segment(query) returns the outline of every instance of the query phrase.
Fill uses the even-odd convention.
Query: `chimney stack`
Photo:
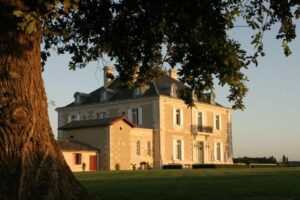
[[[113,67],[109,66],[105,66],[103,69],[104,73],[104,77],[103,75],[104,81],[104,87],[106,88],[110,85],[113,80]]]
[[[168,73],[169,71],[169,76],[174,79],[177,80],[177,70],[175,69],[169,69]]]

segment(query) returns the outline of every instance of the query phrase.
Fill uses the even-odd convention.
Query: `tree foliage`
[[[245,84],[247,78],[243,71],[252,63],[258,64],[256,59],[260,56],[264,56],[262,39],[265,31],[270,30],[274,24],[281,23],[276,39],[281,39],[285,55],[291,54],[288,44],[296,37],[294,19],[299,17],[300,11],[299,6],[300,0],[231,0],[227,1],[217,0],[201,0],[179,1],[163,0],[159,1],[125,0],[116,1],[112,0],[83,0],[79,1],[71,1],[73,6],[61,2],[47,17],[43,22],[45,30],[43,42],[44,46],[43,58],[44,62],[50,54],[49,49],[54,46],[59,54],[68,53],[72,55],[69,65],[70,69],[83,68],[89,62],[107,55],[116,61],[116,68],[125,85],[131,87],[136,84],[141,84],[161,74],[160,68],[166,63],[173,67],[179,67],[180,80],[199,96],[205,91],[213,89],[215,79],[221,86],[228,85],[230,93],[228,99],[233,102],[233,108],[244,109],[243,98],[248,90]],[[255,31],[250,42],[256,50],[253,55],[248,55],[239,42],[228,36],[228,31],[233,28],[237,18],[243,19],[245,23]],[[189,105],[193,104],[191,95],[182,96]],[[133,77],[138,73],[137,80]]]

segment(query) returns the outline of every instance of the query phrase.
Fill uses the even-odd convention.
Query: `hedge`
[[[212,168],[247,168],[249,167],[245,164],[193,164],[192,167],[194,169]]]
[[[168,165],[164,165],[163,164],[162,169],[183,169],[183,165],[181,164],[166,164]]]

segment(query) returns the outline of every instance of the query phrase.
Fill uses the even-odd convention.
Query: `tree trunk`
[[[31,11],[35,11],[39,12],[40,5],[42,1],[0,0],[0,199],[24,200],[73,199],[95,199],[80,184],[76,179],[65,162],[63,156],[58,147],[53,136],[48,117],[47,108],[47,102],[41,73],[40,54],[41,29],[33,34],[27,34],[17,30],[17,20],[13,15],[13,10]]]

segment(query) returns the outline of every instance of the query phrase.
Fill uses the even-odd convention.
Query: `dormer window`
[[[76,92],[74,95],[75,101],[74,99],[74,104],[77,105],[83,103],[89,96],[89,94],[82,93],[80,92]]]
[[[100,101],[106,101],[107,99],[107,92],[105,90],[101,93],[101,97]]]
[[[75,104],[80,104],[80,95],[76,95],[75,98]]]
[[[140,87],[138,87],[134,89],[133,95],[134,97],[141,96],[142,95]]]
[[[192,94],[192,98],[194,101],[198,101],[198,99],[197,95],[193,89]]]
[[[177,86],[174,84],[172,84],[170,90],[170,96],[177,97]]]

